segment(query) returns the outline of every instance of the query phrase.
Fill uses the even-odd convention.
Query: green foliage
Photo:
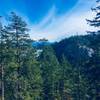
[[[52,48],[53,47],[48,46],[44,48],[42,53],[39,59],[39,60],[41,63],[40,64],[41,70],[41,74],[43,82],[42,90],[43,92],[42,91],[43,99],[44,100],[54,100],[56,93],[54,93],[58,90],[55,90],[55,87],[57,86],[55,86],[58,81],[59,77],[59,71],[58,73],[59,69],[59,63],[56,57]]]
[[[2,62],[0,68],[2,67],[2,70],[0,71],[0,75],[2,75],[2,79],[0,82],[2,82],[2,84],[1,88],[4,84],[4,88],[5,100],[33,100],[34,97],[39,96],[41,91],[40,92],[41,87],[40,87],[42,82],[40,74],[39,62],[35,60],[34,54],[35,50],[32,48],[31,43],[32,45],[30,38],[29,39],[29,35],[27,32],[27,24],[23,21],[21,17],[17,16],[16,14],[12,12],[9,18],[9,24],[2,29],[2,35],[0,30],[0,44],[1,42],[0,47],[1,45],[0,52],[0,57]]]
[[[4,100],[99,100],[100,98],[100,76],[99,78],[100,72],[100,30],[91,33],[96,33],[83,36],[74,36],[63,40],[57,43],[46,45],[40,46],[42,47],[36,48],[32,47],[32,42],[29,36],[26,22],[22,20],[22,18],[18,16],[13,12],[12,12],[9,17],[8,21],[8,25],[4,26],[0,22],[0,80],[0,99]],[[93,21],[88,20],[91,26],[99,27],[100,19],[99,21],[100,16],[99,12],[97,12],[96,16]],[[100,6],[97,6],[93,11],[100,11]]]

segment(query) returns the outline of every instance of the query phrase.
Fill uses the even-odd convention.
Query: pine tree
[[[95,8],[91,9],[96,12],[96,14],[93,20],[87,20],[90,26],[96,27],[97,28],[96,31],[92,32],[89,33],[94,33],[93,36],[94,36],[93,40],[91,40],[90,48],[92,48],[94,52],[91,58],[90,57],[90,61],[85,65],[88,66],[89,66],[87,70],[88,71],[88,75],[87,78],[88,76],[90,86],[89,87],[89,94],[91,99],[99,100],[100,98],[100,76],[99,78],[100,72],[100,0],[97,0],[97,6]]]
[[[15,67],[17,68],[15,72],[13,73],[15,73],[16,81],[17,81],[16,84],[16,88],[15,86],[16,90],[16,95],[14,94],[16,99],[22,100],[23,97],[21,91],[21,83],[22,85],[21,80],[22,76],[21,78],[21,73],[20,69],[21,69],[23,63],[23,59],[25,58],[28,51],[27,52],[29,45],[29,35],[27,33],[28,29],[27,28],[27,24],[23,21],[21,17],[17,16],[14,12],[12,12],[9,18],[9,25],[5,27],[5,31],[7,35],[8,34],[9,35],[9,39],[11,43],[10,46],[13,50],[13,52],[12,56],[15,56],[13,61],[14,61],[17,66]],[[7,43],[9,43],[8,40]]]
[[[42,89],[43,87],[42,91],[43,95],[42,93],[43,100],[54,100],[60,97],[59,96],[59,95],[57,91],[58,91],[58,87],[57,84],[58,86],[57,82],[58,84],[59,74],[58,72],[59,68],[59,63],[56,57],[52,48],[53,47],[48,46],[44,48],[42,53],[40,57],[41,65],[40,63],[41,70],[41,74],[43,82],[43,84]]]
[[[26,94],[24,100],[27,100],[28,97],[31,98],[28,100],[41,100],[42,96],[41,98],[42,87],[41,89],[42,83],[41,72],[40,68],[39,64],[40,65],[36,58],[35,59],[35,54],[36,50],[35,52],[34,48],[30,48],[29,52],[25,60],[24,61],[24,66],[21,68],[22,72],[21,70],[24,80],[28,81],[26,82],[28,83],[23,85],[26,85],[26,90],[25,88],[24,93],[28,94],[28,96]]]
[[[59,86],[59,90],[61,98],[61,100],[65,100],[68,99],[68,100],[72,99],[72,95],[73,83],[73,69],[71,65],[66,59],[64,55],[63,55],[61,59],[62,59],[61,62],[60,71],[59,75],[60,74]]]
[[[1,15],[0,17],[0,100],[4,100],[4,63],[3,65],[4,60],[3,57],[4,59],[3,51],[4,47],[3,42],[3,28],[1,22]]]

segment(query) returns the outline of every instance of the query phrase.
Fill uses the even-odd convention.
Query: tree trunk
[[[1,67],[2,79],[1,83],[2,95],[1,93],[2,97],[1,96],[2,99],[0,100],[4,100],[4,70],[2,65]]]

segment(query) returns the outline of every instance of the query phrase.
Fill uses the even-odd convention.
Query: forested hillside
[[[76,96],[74,95],[76,99],[74,100],[89,100],[85,98],[83,97],[88,96],[90,96],[91,99],[90,100],[99,100],[92,96],[94,95],[94,96],[100,92],[100,85],[99,87],[100,80],[100,76],[99,78],[100,72],[100,54],[99,56],[100,50],[100,33],[97,34],[92,34],[84,36],[76,36],[66,39],[63,40],[58,43],[55,43],[53,46],[54,49],[56,53],[57,59],[58,57],[59,62],[62,62],[63,56],[64,56],[71,65],[72,68],[71,73],[73,74],[73,78],[71,75],[70,79],[72,79],[74,83],[72,84],[76,85],[72,88],[74,89],[75,87],[76,91],[73,93],[76,93]],[[80,97],[77,97],[77,93],[78,95]],[[67,74],[69,72],[68,70]],[[92,92],[95,91],[94,93]],[[95,87],[96,85],[96,89]],[[100,96],[99,97],[100,99]],[[81,99],[78,99],[79,98]],[[94,98],[96,99],[93,99]]]
[[[43,39],[39,41],[39,45],[31,40],[31,39],[29,35],[29,30],[26,22],[19,16],[13,12],[12,11],[7,20],[8,25],[4,26],[2,22],[2,18],[1,16],[0,27],[0,100],[100,100],[100,6],[95,7],[97,8],[93,8],[93,11],[96,11],[96,15],[94,19],[92,20],[87,20],[87,21],[90,26],[97,27],[98,31],[97,29],[93,32],[90,31],[88,35],[81,36],[74,36],[61,40],[60,42],[50,43],[47,40]]]

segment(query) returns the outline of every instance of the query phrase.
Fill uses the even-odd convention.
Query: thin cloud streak
[[[59,40],[61,38],[67,37],[73,35],[74,35],[78,32],[80,34],[86,34],[86,30],[91,30],[91,28],[87,25],[86,18],[91,19],[93,17],[94,13],[91,12],[91,7],[93,7],[95,3],[95,0],[87,0],[85,3],[84,0],[79,0],[79,1],[76,6],[64,15],[59,17],[57,16],[56,15],[56,9],[54,5],[47,15],[41,22],[41,23],[38,24],[30,27],[32,28],[31,32],[31,38],[35,39],[36,40],[42,38],[46,38],[50,40],[51,41]]]

